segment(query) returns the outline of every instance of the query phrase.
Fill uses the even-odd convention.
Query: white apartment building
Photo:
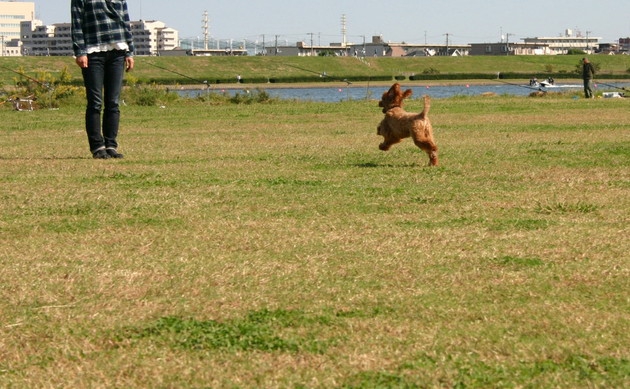
[[[35,19],[35,2],[7,1],[0,0],[0,56],[18,56],[22,55],[33,56],[73,56],[71,37],[71,23],[61,23],[49,25],[45,25],[40,21]],[[172,50],[178,47],[179,41],[179,32],[166,26],[162,21],[145,21],[141,20],[131,22],[132,32],[137,55],[158,55],[162,52]]]
[[[601,37],[584,36],[580,33],[575,33],[570,29],[566,29],[564,36],[550,37],[523,38],[524,44],[539,45],[543,45],[547,47],[549,52],[545,54],[559,55],[566,54],[570,50],[579,50],[591,53],[599,48]]]
[[[50,25],[45,25],[39,20],[21,22],[22,55],[29,56],[63,56],[72,55],[71,27],[70,23],[62,23]]]
[[[22,55],[33,56],[73,56],[73,50],[71,38],[71,23],[62,23],[50,25],[44,25],[38,20],[21,22]],[[141,21],[130,22],[136,51],[135,55],[160,55],[161,52],[175,49],[178,45],[179,39],[178,31],[171,28],[166,27],[165,23],[158,21]]]
[[[160,21],[145,21],[141,20],[130,23],[136,52],[136,55],[144,55],[151,56],[160,55],[161,52],[173,50],[179,46],[179,33],[177,30],[167,27],[165,23]]]
[[[20,29],[21,22],[34,20],[35,16],[35,6],[34,2],[6,2],[0,2],[0,56],[21,56]]]

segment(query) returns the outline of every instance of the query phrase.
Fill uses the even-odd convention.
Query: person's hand
[[[127,72],[133,70],[135,62],[133,57],[126,57],[125,60],[125,67]]]
[[[77,65],[81,68],[87,68],[88,66],[88,57],[86,56],[78,56],[80,57],[76,57],[75,61]]]

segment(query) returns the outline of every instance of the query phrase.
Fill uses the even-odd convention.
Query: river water
[[[231,95],[249,93],[256,93],[256,89],[265,90],[270,96],[284,100],[310,101],[321,102],[335,102],[351,100],[379,99],[383,92],[387,90],[388,86],[356,86],[296,87],[290,88],[257,86],[253,89],[237,88],[233,86],[223,88],[219,85],[214,85],[208,90],[179,90],[179,94],[185,97],[193,97],[206,93],[218,93]],[[423,95],[428,95],[434,98],[446,98],[456,96],[472,96],[490,93],[501,95],[526,96],[538,90],[525,85],[498,82],[494,84],[474,85],[476,84],[433,86],[414,86],[408,87],[403,84],[403,89],[412,89],[416,98]],[[552,88],[542,89],[549,92],[572,91],[581,91],[582,84],[558,84]],[[609,90],[615,90],[604,86],[600,88],[596,84],[596,89]],[[624,84],[619,84],[618,88],[622,88]]]

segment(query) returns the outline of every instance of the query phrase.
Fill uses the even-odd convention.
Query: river
[[[322,87],[278,87],[274,86],[267,88],[262,84],[249,89],[235,87],[231,85],[223,88],[219,85],[212,85],[209,90],[178,90],[179,95],[186,97],[193,97],[206,93],[223,93],[231,95],[247,93],[256,93],[256,89],[264,90],[272,97],[284,100],[311,101],[320,102],[335,102],[351,100],[379,99],[382,93],[387,90],[388,86],[352,86],[354,85],[332,87],[328,86]],[[428,95],[434,98],[446,98],[456,96],[473,96],[491,93],[498,95],[526,96],[538,90],[525,85],[498,82],[494,84],[437,85],[415,86],[408,87],[403,84],[403,89],[412,89],[416,98],[423,95]],[[558,84],[552,88],[543,89],[549,92],[572,91],[581,91],[582,84]],[[618,88],[622,88],[624,84],[620,84]],[[601,86],[607,90],[612,89]]]

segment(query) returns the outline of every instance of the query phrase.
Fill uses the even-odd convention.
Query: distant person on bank
[[[583,58],[583,63],[582,76],[584,83],[584,93],[586,98],[592,98],[594,97],[592,89],[592,81],[595,74],[595,70],[592,64],[588,58]]]
[[[95,159],[120,158],[124,156],[118,152],[117,140],[120,116],[119,103],[124,71],[131,71],[134,66],[134,49],[127,4],[127,0],[71,0],[71,36],[76,63],[82,70],[87,99],[87,105],[85,117],[85,124],[90,150]],[[104,115],[101,123],[101,111]]]

